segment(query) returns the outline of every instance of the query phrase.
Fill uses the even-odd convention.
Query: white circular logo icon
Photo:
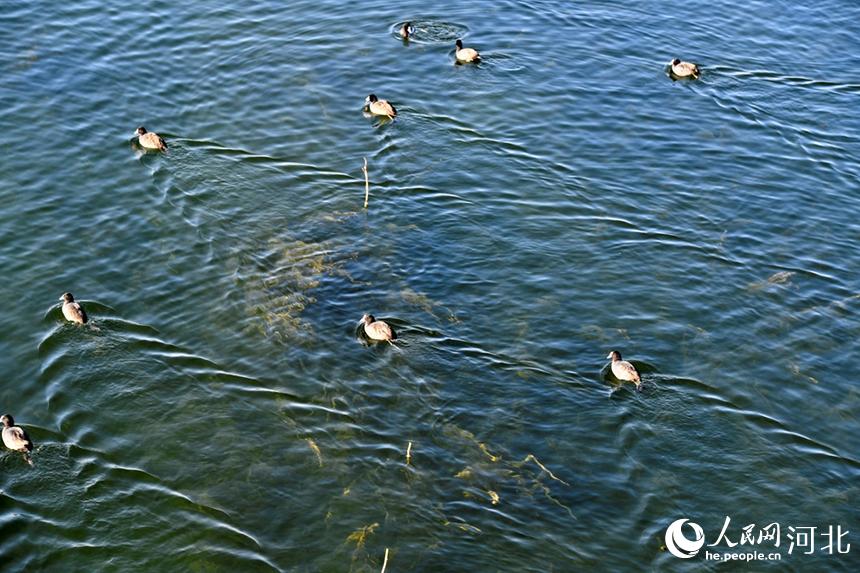
[[[695,535],[695,539],[692,541],[685,537],[682,531],[682,526],[690,520],[686,519],[679,519],[670,524],[666,531],[665,538],[666,547],[674,556],[685,559],[694,557],[699,551],[705,542],[703,530],[698,524],[692,522],[688,522]]]

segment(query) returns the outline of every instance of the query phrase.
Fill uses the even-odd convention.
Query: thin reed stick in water
[[[532,454],[528,454],[522,463],[525,463],[529,461],[533,461],[553,479],[562,483],[568,486],[571,485],[557,477]]]
[[[364,208],[367,209],[369,200],[369,181],[368,177],[367,160],[365,156],[364,161],[364,165],[362,169],[365,179],[365,195]]]
[[[406,455],[406,461],[407,465],[410,464],[411,456],[412,442],[410,441],[407,448]]]
[[[387,564],[389,552],[389,548],[386,548],[385,551],[384,560],[382,568],[380,573],[385,573],[385,571]]]

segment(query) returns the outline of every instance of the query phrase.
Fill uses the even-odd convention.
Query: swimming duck
[[[414,28],[410,22],[405,22],[399,31],[400,36],[404,39],[409,39],[412,34],[414,34]]]
[[[397,338],[396,334],[386,322],[376,320],[373,315],[364,314],[361,320],[364,326],[364,332],[371,340],[387,341],[390,343]]]
[[[373,115],[386,116],[393,119],[397,113],[395,108],[387,101],[378,99],[376,95],[371,94],[366,98],[365,105],[366,109]]]
[[[480,55],[474,48],[464,48],[461,39],[457,39],[455,44],[456,48],[455,56],[457,61],[466,63],[475,62],[480,60]]]
[[[671,72],[677,77],[682,78],[687,77],[698,78],[700,71],[697,65],[693,63],[682,61],[676,57],[671,63]]]
[[[163,138],[156,133],[147,131],[145,127],[142,126],[137,128],[135,134],[138,138],[138,141],[141,146],[146,149],[158,150],[162,150],[166,151],[168,148]]]
[[[0,417],[0,422],[3,426],[2,433],[2,440],[4,445],[11,450],[23,452],[25,455],[25,459],[30,465],[34,465],[28,454],[33,450],[33,443],[24,429],[19,426],[15,425],[13,417],[9,413]]]
[[[611,367],[612,374],[620,381],[628,381],[636,383],[637,390],[641,387],[641,379],[640,375],[634,366],[629,362],[622,360],[620,352],[614,350],[609,353],[607,358],[612,360]]]
[[[68,321],[83,324],[87,323],[88,318],[86,313],[79,303],[75,301],[73,295],[67,291],[59,298],[63,302],[62,311],[64,316]]]

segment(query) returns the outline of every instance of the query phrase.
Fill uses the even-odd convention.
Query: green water
[[[85,2],[9,2],[0,7],[0,258],[4,311],[0,313],[0,411],[11,413],[37,443],[32,470],[17,453],[0,453],[0,571],[379,571],[389,548],[387,571],[858,571],[860,546],[843,554],[787,552],[789,526],[839,527],[859,544],[860,442],[857,383],[860,242],[860,7],[834,0],[805,7],[773,2],[479,2],[445,3],[266,2],[234,8],[218,2],[95,3]],[[700,524],[711,544],[728,516],[734,542],[746,524],[782,524],[781,561],[729,564],[675,557],[665,549],[665,528],[681,517]],[[643,371],[644,391],[613,385],[604,356],[616,348]],[[365,311],[391,322],[401,339],[396,346],[365,344],[356,325]],[[63,322],[57,297],[73,291],[93,320],[83,329]],[[130,139],[138,124],[165,136],[169,154],[140,154]],[[369,92],[391,101],[400,113],[393,123],[363,116],[362,105]],[[672,82],[665,70],[674,55],[702,64],[700,80]],[[453,43],[459,37],[483,54],[478,66],[454,66]],[[415,22],[416,38],[405,45],[395,33],[405,19]],[[371,205],[364,211],[363,158],[368,160]]]

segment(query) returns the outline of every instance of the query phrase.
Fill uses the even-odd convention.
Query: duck
[[[461,39],[457,39],[455,44],[456,48],[455,57],[458,62],[469,63],[479,61],[480,57],[479,53],[473,48],[464,48]]]
[[[147,131],[145,127],[141,126],[135,131],[135,135],[138,139],[139,144],[144,148],[153,150],[166,151],[168,148],[163,138],[156,133]]]
[[[68,321],[80,324],[85,324],[89,321],[86,313],[79,303],[75,301],[74,296],[69,292],[65,292],[59,299],[63,301],[62,310],[64,316]]]
[[[379,99],[375,94],[371,94],[366,98],[365,105],[366,109],[373,115],[386,116],[393,119],[397,114],[396,110],[388,101]]]
[[[671,63],[671,70],[672,74],[679,78],[690,77],[697,79],[700,73],[699,67],[693,63],[682,61],[676,57]]]
[[[24,429],[16,425],[13,418],[10,414],[6,414],[0,417],[0,422],[3,426],[2,433],[2,440],[4,445],[10,450],[24,452],[26,461],[31,465],[34,465],[28,454],[33,450],[33,443]]]
[[[364,332],[371,340],[387,341],[393,345],[392,341],[397,339],[396,333],[393,330],[386,322],[376,320],[374,316],[369,314],[364,314],[361,320],[364,326]]]
[[[612,350],[606,358],[612,360],[611,367],[612,374],[620,381],[635,382],[637,390],[641,388],[641,376],[634,366],[630,362],[622,360],[621,353],[616,350]]]
[[[414,28],[410,22],[405,22],[399,31],[399,35],[405,40],[408,40],[414,33]]]

